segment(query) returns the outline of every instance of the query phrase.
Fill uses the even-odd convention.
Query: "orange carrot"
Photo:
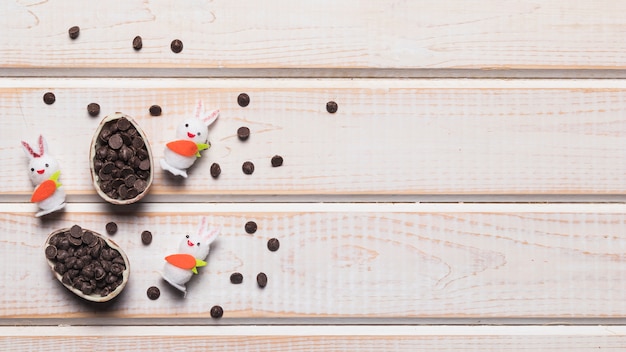
[[[48,179],[43,182],[37,186],[33,193],[31,198],[31,202],[37,203],[42,201],[50,197],[56,190],[57,186],[55,181]]]
[[[179,268],[184,269],[190,270],[196,267],[196,260],[193,255],[187,254],[173,254],[166,257],[165,256],[165,260],[169,263]]]
[[[198,147],[195,142],[188,140],[178,140],[167,143],[167,148],[180,155],[189,157],[195,155],[198,151]]]

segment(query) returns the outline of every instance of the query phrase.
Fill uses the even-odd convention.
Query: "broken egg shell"
[[[99,303],[110,301],[121,293],[125,287],[129,279],[130,273],[130,263],[126,254],[115,242],[110,239],[105,237],[94,231],[82,228],[82,232],[89,231],[93,233],[95,237],[100,239],[106,243],[111,248],[119,252],[124,261],[125,269],[122,273],[122,283],[118,286],[109,294],[105,296],[101,296],[97,294],[86,295],[81,291],[73,287],[62,282],[62,276],[54,270],[55,262],[54,262],[46,257],[46,260],[53,274],[58,281],[69,290],[76,295],[86,300],[94,302],[101,302]],[[47,248],[53,236],[62,233],[70,231],[69,227],[54,231],[48,236],[45,242],[44,248]]]
[[[133,118],[120,112],[116,112],[116,113],[106,116],[100,123],[94,134],[90,147],[89,160],[92,181],[98,195],[106,201],[113,204],[121,205],[132,204],[142,199],[148,192],[153,182],[154,174],[154,161],[149,142],[144,132]],[[99,177],[96,171],[95,173],[94,159],[99,142],[99,136],[103,128],[108,124],[125,117],[137,131],[143,140],[148,154],[148,159],[150,163],[150,171],[146,187],[143,192],[139,193],[136,197],[128,199],[115,199],[110,197],[101,190]]]

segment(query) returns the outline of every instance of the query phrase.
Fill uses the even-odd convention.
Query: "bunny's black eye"
[[[185,124],[185,127],[188,127],[189,125],[190,124]]]
[[[186,234],[186,238],[189,238],[191,236],[187,235]]]
[[[200,246],[200,242],[199,243],[198,241],[197,246]]]
[[[36,170],[33,168],[31,168],[31,172],[34,172]]]
[[[49,167],[49,164],[46,163],[45,166],[46,168]]]
[[[197,132],[197,135],[200,136],[201,134],[201,132]]]

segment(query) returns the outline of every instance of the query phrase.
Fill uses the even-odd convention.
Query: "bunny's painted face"
[[[178,126],[177,131],[177,138],[182,139],[191,140],[196,143],[206,143],[208,138],[208,126],[205,125],[204,122],[196,118],[189,118],[184,121]]]
[[[48,179],[54,173],[59,170],[59,165],[55,159],[49,158],[44,156],[31,159],[29,163],[29,173],[31,180],[34,184],[38,184]]]
[[[207,243],[204,239],[197,235],[186,235],[180,243],[179,246],[179,252],[192,255],[196,258],[207,258],[210,248],[210,243]]]

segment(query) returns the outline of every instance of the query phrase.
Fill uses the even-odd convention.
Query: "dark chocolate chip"
[[[82,245],[82,238],[80,237],[77,238],[77,237],[70,236],[68,239],[71,245],[75,246],[79,246]]]
[[[57,261],[54,266],[54,270],[61,275],[63,275],[66,273],[67,269],[66,265],[62,263],[58,263]]]
[[[162,112],[162,108],[158,105],[153,105],[149,107],[149,112],[151,116],[160,116]]]
[[[152,241],[152,233],[149,231],[146,230],[141,233],[141,240],[144,245],[149,245]]]
[[[111,266],[111,272],[112,274],[117,276],[121,275],[125,268],[124,267],[124,266],[118,263],[113,263]]]
[[[105,278],[106,274],[104,268],[100,267],[95,267],[94,270],[94,278],[99,281]]]
[[[248,161],[247,161],[243,163],[242,168],[243,172],[248,175],[252,174],[254,171],[254,165],[252,162]]]
[[[96,236],[90,231],[85,231],[82,236],[82,240],[84,244],[90,245],[95,242],[96,242]]]
[[[87,107],[88,114],[93,117],[97,116],[100,112],[100,108],[99,104],[95,103],[89,103]]]
[[[107,155],[106,160],[115,162],[118,158],[117,152],[115,150],[111,149],[107,149]]]
[[[73,225],[70,230],[70,233],[71,237],[78,238],[82,237],[82,228],[78,225]]]
[[[53,104],[56,100],[55,94],[51,92],[48,92],[43,95],[43,100],[45,104],[49,105]]]
[[[120,159],[124,161],[129,161],[134,155],[134,154],[133,150],[125,145],[121,148],[119,155]]]
[[[148,159],[144,159],[146,160],[142,160],[139,166],[139,169],[145,171],[149,170],[150,168],[150,160]]]
[[[56,257],[57,253],[57,249],[56,247],[52,245],[48,245],[45,250],[45,254],[47,258],[52,259]]]
[[[262,288],[266,287],[268,279],[266,274],[262,272],[257,275],[257,283],[260,288]]]
[[[94,171],[97,173],[101,170],[103,163],[101,160],[94,160]]]
[[[211,317],[217,319],[222,317],[223,315],[223,309],[221,306],[217,305],[216,305],[211,308],[210,313]]]
[[[107,161],[102,165],[101,172],[105,174],[111,174],[115,168],[115,164],[113,162]]]
[[[142,40],[141,36],[136,36],[133,40],[132,45],[135,50],[139,50],[142,49],[143,43],[142,45]]]
[[[250,97],[245,93],[240,93],[237,99],[238,104],[242,107],[245,107],[249,105],[250,101]]]
[[[147,289],[147,295],[150,300],[155,300],[159,298],[160,296],[160,292],[159,288],[155,286],[152,286]]]
[[[148,153],[146,149],[145,148],[141,148],[141,149],[136,150],[136,155],[140,160],[144,160],[148,158]]]
[[[278,250],[280,246],[280,244],[279,240],[275,238],[270,238],[272,239],[268,240],[267,246],[270,251],[274,252]]]
[[[210,173],[213,178],[218,178],[221,173],[221,168],[219,164],[215,163],[213,163],[210,168]]]
[[[133,199],[139,195],[139,192],[132,188],[129,188],[127,195],[127,199]]]
[[[117,122],[118,130],[123,131],[129,130],[127,129],[130,128],[131,124],[129,120],[123,117],[117,120]]]
[[[250,135],[250,131],[248,127],[243,126],[243,127],[238,128],[237,132],[238,138],[242,141],[244,141],[248,139]]]
[[[65,261],[69,256],[68,252],[65,250],[57,250],[56,259],[57,261],[61,262],[65,262]]]
[[[233,284],[241,284],[243,281],[243,275],[240,273],[236,272],[230,275],[230,282]]]
[[[183,49],[183,44],[181,40],[177,39],[176,39],[171,42],[171,48],[172,52],[176,53],[180,53]]]
[[[333,101],[328,101],[326,105],[327,112],[332,113],[336,113],[338,109],[338,107],[337,103]]]
[[[125,179],[126,178],[130,176],[134,176],[134,171],[131,167],[125,166],[120,171],[120,177]],[[132,186],[127,186],[130,187]]]
[[[135,137],[134,139],[133,137],[131,144],[133,148],[138,149],[142,148],[145,144],[142,138],[140,137]]]
[[[117,191],[119,195],[122,199],[128,199],[128,187],[124,184],[123,184],[119,186]]]
[[[68,33],[70,38],[73,39],[77,39],[79,35],[80,31],[80,29],[78,26],[74,26],[70,28],[69,27]]]
[[[116,223],[114,222],[110,222],[106,224],[106,230],[109,235],[112,235],[116,233],[118,229],[118,227]]]
[[[137,180],[137,176],[133,174],[129,174],[131,175],[126,176],[124,180],[126,186],[130,188],[135,186],[134,185],[134,184]]]
[[[121,148],[124,143],[122,138],[120,134],[118,133],[111,136],[108,141],[108,144],[111,148],[116,150]]]
[[[144,191],[145,190],[147,186],[147,182],[145,180],[141,179],[138,179],[134,182],[133,187],[136,191],[140,193]]]
[[[150,172],[148,171],[138,170],[136,175],[140,177],[140,179],[147,180],[149,178]]]
[[[97,148],[96,151],[95,155],[97,159],[102,160],[106,160],[106,158],[108,154],[108,149],[104,146],[102,146]]]
[[[283,165],[283,157],[279,155],[276,155],[271,158],[271,165],[274,167],[279,167]]]
[[[246,221],[245,227],[244,225],[245,230],[248,234],[252,234],[256,232],[257,230],[257,224],[253,221],[248,221],[247,223]]]
[[[113,263],[122,264],[125,268],[125,263],[124,258],[120,256],[116,256],[112,261]],[[120,253],[114,250],[116,254],[118,254]]]

